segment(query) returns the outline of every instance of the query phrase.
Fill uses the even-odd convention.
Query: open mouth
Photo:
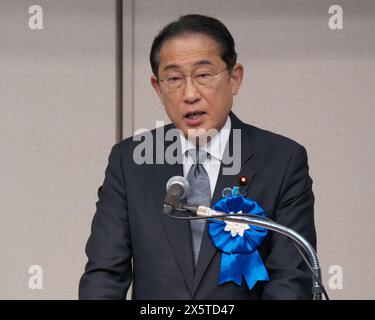
[[[191,120],[195,120],[200,118],[203,115],[207,113],[203,112],[191,112],[193,113],[188,113],[185,117]]]

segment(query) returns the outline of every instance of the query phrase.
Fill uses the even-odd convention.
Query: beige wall
[[[375,226],[372,210],[375,206],[373,187],[375,182],[374,157],[375,140],[371,123],[375,117],[372,106],[375,96],[375,50],[373,31],[375,27],[375,2],[371,0],[352,1],[294,0],[275,1],[235,0],[184,1],[178,0],[123,0],[124,67],[123,90],[123,136],[129,136],[135,129],[155,127],[155,119],[168,121],[149,83],[150,71],[148,56],[153,37],[166,23],[182,14],[194,12],[216,16],[228,26],[235,38],[240,61],[245,65],[246,75],[242,89],[235,102],[234,110],[244,121],[290,137],[305,145],[308,151],[316,198],[316,217],[320,257],[325,284],[332,298],[346,299],[375,298],[375,277],[371,267],[375,259],[375,252],[372,248],[375,238],[371,228]],[[116,1],[84,0],[0,0],[0,149],[0,220],[0,299],[76,299],[79,278],[85,264],[84,248],[95,207],[97,189],[102,182],[108,154],[119,133],[116,125],[119,103],[118,59],[116,59],[116,40],[119,30],[116,26]],[[44,30],[32,31],[28,28],[28,7],[38,3],[44,10]],[[344,11],[344,29],[333,31],[328,28],[328,9],[331,4],[340,4]],[[344,270],[343,290],[330,290],[328,268],[332,265],[340,265]],[[30,290],[28,268],[32,265],[40,265],[44,272],[43,290]]]
[[[291,0],[275,1],[237,0],[227,1],[215,0],[205,1],[136,0],[134,10],[134,70],[134,128],[155,128],[155,119],[167,120],[163,110],[149,83],[150,68],[147,63],[150,45],[156,32],[168,22],[185,13],[201,13],[218,17],[228,26],[236,41],[239,60],[245,66],[245,77],[242,89],[236,98],[233,110],[246,122],[291,137],[306,146],[309,155],[310,171],[314,181],[314,190],[316,197],[316,221],[318,236],[318,248],[324,281],[331,297],[339,299],[375,299],[375,274],[372,269],[375,258],[374,214],[375,156],[375,138],[373,124],[375,113],[373,106],[375,99],[375,37],[375,4],[373,0],[361,1]],[[328,8],[333,4],[341,5],[344,12],[344,29],[332,31],[328,27]],[[328,285],[329,267],[337,264],[343,268],[343,290],[331,290]]]
[[[25,298],[30,299],[76,299],[78,283],[85,262],[84,245],[87,239],[97,196],[96,192],[103,179],[108,154],[116,136],[116,42],[115,1],[85,0],[50,0],[40,1],[0,0],[0,7],[0,164],[0,220],[0,298],[5,299]],[[31,31],[28,26],[28,8],[34,4],[42,5],[44,13],[44,29],[39,31]],[[43,290],[30,290],[28,285],[29,275],[28,270],[31,265],[40,265],[44,272]]]

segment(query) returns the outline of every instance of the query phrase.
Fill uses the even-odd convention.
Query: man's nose
[[[197,88],[192,79],[192,77],[186,77],[185,82],[183,89],[183,97],[184,101],[190,104],[197,102],[200,98],[200,94]]]

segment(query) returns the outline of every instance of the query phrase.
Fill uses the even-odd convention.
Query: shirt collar
[[[228,115],[226,122],[224,126],[208,143],[201,147],[201,149],[209,153],[210,153],[211,157],[215,157],[216,159],[221,161],[223,156],[226,145],[229,139],[230,132],[231,128],[231,120]],[[195,149],[196,147],[191,141],[187,140],[180,130],[180,141],[181,145],[182,155],[186,155],[186,151],[190,149]]]

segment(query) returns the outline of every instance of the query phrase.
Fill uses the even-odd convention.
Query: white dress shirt
[[[223,128],[206,144],[199,148],[209,153],[211,156],[204,161],[203,165],[208,175],[210,183],[210,187],[211,197],[212,199],[215,188],[218,176],[223,155],[226,145],[229,139],[230,132],[231,126],[231,121],[229,115],[225,124]],[[191,167],[193,163],[192,157],[185,152],[190,149],[196,149],[196,146],[190,141],[186,139],[184,135],[180,131],[180,138],[181,146],[184,177],[186,178]]]

